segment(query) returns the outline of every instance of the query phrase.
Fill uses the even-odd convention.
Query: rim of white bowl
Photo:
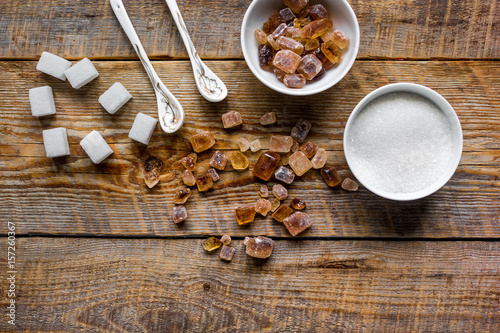
[[[387,199],[398,201],[410,201],[424,198],[434,193],[443,187],[451,178],[455,172],[459,164],[461,158],[463,147],[463,136],[460,121],[455,111],[448,101],[441,95],[435,91],[425,86],[417,84],[404,82],[391,84],[376,89],[367,95],[359,102],[350,115],[345,127],[343,141],[344,155],[351,171],[359,182],[367,189],[375,194]],[[350,161],[350,152],[347,144],[352,125],[357,116],[366,105],[375,99],[386,94],[395,92],[406,92],[415,93],[427,99],[435,104],[445,115],[450,124],[452,135],[452,155],[444,172],[434,183],[423,189],[412,193],[392,193],[378,189],[366,183],[363,179],[358,177],[359,173]]]
[[[248,51],[244,42],[244,38],[247,28],[247,22],[249,19],[249,15],[258,2],[263,0],[253,0],[247,9],[243,19],[241,27],[240,40],[243,54],[247,65],[259,81],[271,89],[284,94],[294,96],[306,96],[320,93],[332,87],[345,77],[345,76],[350,70],[356,59],[359,50],[360,40],[360,34],[359,23],[353,10],[347,0],[337,0],[343,3],[347,8],[351,18],[355,23],[354,27],[356,36],[356,42],[354,46],[354,55],[349,59],[348,66],[333,80],[323,86],[323,85],[313,90],[307,90],[287,88],[286,86],[282,86],[274,85],[267,81],[260,73],[263,69],[254,67],[251,62],[247,60],[249,49]]]

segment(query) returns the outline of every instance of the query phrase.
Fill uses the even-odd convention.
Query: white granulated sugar
[[[357,177],[375,188],[391,193],[412,193],[423,189],[433,184],[442,175],[450,160],[452,153],[452,135],[450,125],[445,115],[433,102],[419,95],[412,93],[391,93],[372,100],[358,115],[355,119],[352,126],[352,135],[348,143],[352,154],[352,165],[357,171]]]

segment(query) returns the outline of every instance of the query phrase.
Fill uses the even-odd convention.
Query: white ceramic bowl
[[[350,43],[339,65],[327,71],[325,75],[322,79],[312,83],[308,82],[303,88],[297,89],[288,88],[276,78],[273,72],[261,68],[259,64],[258,49],[258,42],[256,41],[254,33],[257,28],[261,29],[264,22],[266,22],[274,11],[278,11],[285,7],[282,0],[254,0],[248,8],[243,20],[241,30],[241,44],[244,57],[248,66],[255,76],[264,84],[270,88],[278,92],[290,95],[299,96],[304,96],[319,93],[333,86],[345,76],[352,66],[358,53],[360,38],[359,26],[355,14],[349,4],[346,0],[332,0],[310,1],[310,5],[322,3],[329,12],[329,18],[332,19],[335,28],[344,32],[350,38]]]
[[[343,141],[345,157],[352,172],[359,182],[369,190],[374,193],[384,198],[401,201],[406,201],[420,199],[434,193],[447,183],[454,173],[459,163],[461,157],[463,145],[463,139],[461,126],[458,118],[454,110],[444,97],[431,89],[421,85],[409,83],[397,83],[384,86],[373,91],[363,98],[355,108],[351,114],[348,120],[345,128]],[[392,92],[408,92],[420,95],[434,103],[445,115],[450,125],[452,136],[452,146],[451,157],[444,171],[435,182],[423,189],[412,193],[391,193],[371,186],[366,180],[361,177],[356,165],[352,161],[352,150],[350,142],[353,124],[354,124],[358,115],[368,103],[381,96]]]

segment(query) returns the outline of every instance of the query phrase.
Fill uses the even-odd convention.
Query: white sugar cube
[[[99,76],[99,74],[96,69],[92,63],[87,57],[83,59],[64,71],[65,76],[68,80],[73,88],[78,89],[82,87],[90,82]]]
[[[133,139],[146,145],[148,144],[152,135],[158,120],[154,118],[142,113],[138,113],[135,119],[132,127],[129,133],[129,138]]]
[[[99,101],[106,111],[112,114],[116,113],[118,110],[132,98],[132,96],[127,90],[120,82],[116,82],[106,91],[99,97]]]
[[[56,113],[54,100],[52,88],[49,86],[44,86],[42,87],[33,88],[29,90],[29,98],[31,106],[32,115],[38,117],[49,115],[52,115]]]
[[[94,130],[81,140],[80,144],[87,154],[95,164],[99,164],[105,159],[113,153],[113,151],[106,142],[100,134],[100,133]]]
[[[64,81],[66,80],[66,75],[65,77],[64,71],[71,67],[71,62],[58,56],[48,52],[43,52],[40,58],[36,68],[37,70],[49,75]]]
[[[52,158],[70,155],[69,145],[67,137],[67,133],[66,128],[59,127],[61,128],[55,128],[47,130],[43,130],[43,138],[46,154],[47,157]]]

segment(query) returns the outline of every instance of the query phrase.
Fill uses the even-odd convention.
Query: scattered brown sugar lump
[[[279,200],[283,200],[288,196],[288,192],[286,188],[279,184],[275,184],[273,187],[272,191],[274,196]]]
[[[174,198],[174,203],[177,204],[183,204],[187,201],[191,194],[191,190],[188,188],[184,189],[182,189],[175,193]]]
[[[237,222],[241,225],[244,224],[254,221],[255,217],[255,205],[242,205],[235,208],[235,214]]]
[[[195,167],[197,160],[197,155],[196,153],[192,153],[182,158],[181,161],[184,167],[188,170],[192,171],[196,168]]]
[[[218,181],[220,177],[219,176],[219,175],[215,169],[214,168],[210,168],[209,167],[208,172],[212,178],[213,182],[214,182]]]
[[[209,252],[217,249],[222,246],[223,242],[215,237],[210,237],[207,239],[203,240],[202,245],[205,251],[209,251]]]
[[[290,156],[289,160],[289,164],[297,176],[301,176],[306,173],[306,172],[312,168],[312,164],[305,154],[301,151],[297,151]]]
[[[281,204],[280,200],[276,199],[278,198],[273,197],[273,199],[272,197],[270,201],[271,203],[271,212],[273,212],[274,213],[278,208]]]
[[[220,258],[223,260],[227,261],[231,261],[233,258],[235,252],[235,248],[229,246],[223,245],[221,250],[220,253]]]
[[[270,151],[275,152],[282,153],[286,153],[290,151],[293,144],[293,140],[291,136],[273,135],[272,135],[270,139],[269,148]]]
[[[260,124],[264,126],[269,125],[275,124],[276,122],[276,117],[275,112],[271,112],[264,114],[260,119]]]
[[[274,152],[263,152],[260,156],[254,167],[253,171],[253,175],[265,181],[269,180],[273,174],[274,171],[278,165],[281,157],[278,153]]]
[[[255,211],[261,215],[263,216],[267,216],[272,207],[271,202],[266,199],[260,199],[256,202],[255,207]]]
[[[178,206],[174,206],[173,211],[173,222],[177,224],[187,219],[187,211],[185,207],[181,205],[176,205]]]
[[[263,198],[267,198],[269,195],[269,191],[267,185],[261,185],[260,189],[259,190],[259,195]]]
[[[256,152],[262,149],[262,145],[260,141],[260,140],[257,139],[249,143],[250,147],[250,148],[252,152]]]
[[[321,174],[323,178],[329,187],[334,187],[341,183],[342,179],[340,175],[336,169],[332,166],[324,166],[321,170]]]
[[[144,176],[145,184],[150,188],[154,187],[159,181],[160,179],[160,174],[163,168],[163,162],[159,159],[155,157],[151,157],[147,158],[144,163]]]
[[[267,237],[261,236],[256,237],[245,237],[244,242],[245,247],[246,245],[246,252],[249,256],[257,258],[264,259],[270,257],[272,253],[274,246],[274,241]]]
[[[327,154],[324,148],[319,148],[314,156],[311,160],[311,162],[313,166],[314,169],[318,169],[322,168],[325,164],[327,160]]]
[[[284,219],[283,223],[292,236],[295,236],[302,232],[308,228],[312,225],[312,221],[308,214],[301,212],[296,212]]]
[[[212,147],[215,143],[215,139],[212,133],[208,131],[204,131],[191,136],[190,141],[192,145],[194,151],[198,153],[206,150]]]
[[[272,217],[276,220],[280,222],[283,222],[285,218],[287,218],[291,214],[293,213],[293,209],[290,207],[286,205],[281,205],[272,215]]]
[[[197,176],[196,179],[196,184],[200,192],[206,191],[212,187],[213,185],[213,180],[211,175],[207,173]]]
[[[231,237],[228,235],[223,235],[221,238],[222,245],[223,244],[227,246],[229,245],[231,241]]]
[[[188,170],[185,170],[181,175],[183,183],[188,186],[194,186],[196,182],[196,181],[192,172]]]
[[[318,146],[310,141],[309,141],[303,145],[300,149],[307,157],[308,158],[312,158],[315,154],[318,149]]]
[[[242,118],[239,112],[235,111],[231,111],[222,115],[222,120],[224,128],[232,128],[238,126],[242,124]]]
[[[223,153],[218,150],[212,155],[209,165],[211,165],[210,166],[219,170],[224,170],[225,167],[227,163],[227,158]]]
[[[231,164],[234,169],[239,170],[243,170],[248,168],[249,164],[248,158],[241,152],[237,151],[236,151],[232,153],[231,158]]]
[[[246,151],[250,148],[250,144],[249,144],[248,140],[242,137],[240,137],[237,142],[241,152],[245,152]]]
[[[295,175],[292,170],[284,166],[280,166],[276,171],[274,175],[275,175],[276,180],[281,181],[287,184],[291,184],[293,181],[295,177]]]
[[[360,188],[359,187],[358,183],[353,180],[349,178],[345,178],[341,185],[341,186],[344,190],[351,191],[356,191]]]
[[[292,208],[296,209],[297,210],[302,210],[306,208],[306,203],[303,199],[299,198],[292,198],[290,203],[291,203]]]
[[[291,137],[296,141],[299,143],[303,143],[305,140],[312,126],[310,122],[301,118],[300,118],[294,127],[291,132]]]

